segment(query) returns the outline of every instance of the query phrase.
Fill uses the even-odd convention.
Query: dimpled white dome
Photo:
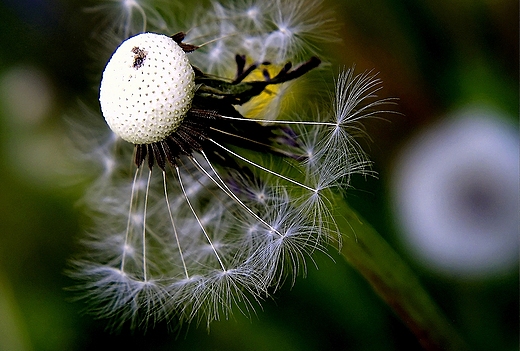
[[[125,41],[117,48],[105,68],[101,82],[99,99],[103,115],[110,128],[123,139],[135,144],[148,144],[160,141],[164,139],[179,127],[191,105],[195,89],[193,69],[188,60],[186,54],[174,40],[167,36],[151,33],[143,33],[130,38]]]

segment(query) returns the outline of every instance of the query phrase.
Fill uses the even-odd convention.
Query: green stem
[[[424,350],[467,350],[468,348],[424,289],[415,275],[412,271],[378,233],[355,212],[346,205],[335,206],[337,225],[343,230],[341,254],[355,269],[361,273],[379,295],[394,311],[417,337]]]

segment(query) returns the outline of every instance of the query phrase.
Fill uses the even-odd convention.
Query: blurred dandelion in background
[[[316,94],[314,102],[294,104],[288,109],[265,108],[266,115],[257,114],[252,118],[237,108],[255,100],[282,99],[287,90],[279,87],[319,70],[323,76],[331,74],[319,67],[326,57],[317,58],[319,42],[333,40],[330,13],[320,11],[321,1],[273,2],[246,2],[225,6],[216,2],[190,20],[175,23],[175,28],[190,28],[171,36],[153,33],[165,31],[155,12],[146,12],[152,5],[134,1],[119,3],[125,10],[119,24],[109,28],[126,40],[116,49],[104,71],[100,89],[101,110],[110,128],[90,132],[106,137],[87,140],[92,147],[88,151],[101,173],[85,197],[96,223],[91,229],[85,254],[75,260],[72,275],[83,282],[78,288],[96,316],[110,319],[115,329],[127,322],[133,327],[145,327],[161,320],[211,321],[229,317],[235,308],[248,316],[258,303],[288,280],[306,272],[306,260],[317,250],[324,250],[325,243],[341,242],[331,211],[330,192],[337,187],[347,187],[352,174],[370,174],[370,164],[354,138],[361,130],[359,120],[376,115],[393,100],[377,98],[382,82],[370,72],[357,75],[346,69],[327,85],[335,90],[329,100],[322,100],[323,94]],[[132,25],[136,15],[146,24],[141,27]],[[142,30],[151,31],[126,38]]]
[[[67,156],[58,151],[63,148],[61,134],[64,130],[55,124],[50,127],[46,126],[55,108],[55,98],[54,94],[55,88],[49,78],[42,70],[30,65],[20,65],[13,67],[0,75],[0,105],[8,117],[5,126],[8,137],[2,146],[7,152],[10,164],[15,165],[14,170],[20,178],[41,188],[52,186],[59,179],[65,179],[64,175],[58,173],[55,169],[64,169],[67,164]],[[53,169],[48,167],[50,161],[57,167]]]
[[[403,230],[403,241],[418,260],[435,271],[458,278],[479,278],[507,273],[518,263],[519,205],[520,192],[519,185],[519,143],[518,132],[497,110],[479,106],[472,106],[456,112],[446,119],[417,136],[404,150],[398,159],[395,169],[393,189],[397,219]]]

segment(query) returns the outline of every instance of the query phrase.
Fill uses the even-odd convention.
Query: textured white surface
[[[194,78],[194,72],[187,58],[186,54],[177,43],[167,36],[153,33],[143,33],[130,38],[123,42],[117,49],[107,64],[102,77],[99,98],[103,115],[110,128],[123,139],[135,144],[148,144],[162,140],[176,130],[183,120],[191,105],[195,89]]]

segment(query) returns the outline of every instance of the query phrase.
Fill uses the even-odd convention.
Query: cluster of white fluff
[[[215,163],[206,150],[180,157],[176,164],[165,167],[132,166],[132,144],[118,138],[106,126],[91,153],[101,175],[85,196],[95,223],[86,241],[86,253],[74,261],[73,275],[81,281],[78,288],[94,314],[102,318],[110,318],[115,328],[128,322],[134,327],[145,327],[160,320],[214,320],[228,317],[236,308],[247,315],[260,300],[275,290],[287,279],[292,280],[299,273],[305,273],[305,261],[316,250],[323,250],[325,243],[339,238],[330,210],[330,191],[339,186],[346,186],[352,173],[369,173],[369,164],[353,137],[356,133],[359,120],[372,115],[389,100],[376,98],[381,82],[369,73],[354,76],[351,69],[337,76],[332,101],[315,101],[315,109],[294,108],[291,114],[278,116],[277,120],[262,120],[224,116],[231,123],[237,120],[281,126],[277,154],[268,155],[211,140],[213,149],[233,159],[239,167],[228,167]],[[316,52],[320,33],[327,35],[331,20],[320,10],[321,2],[312,0],[286,1],[278,0],[250,1],[224,5],[217,2],[190,21],[177,23],[176,30],[190,28],[189,37],[215,41],[206,45],[206,51],[196,51],[189,56],[190,61],[204,72],[232,72],[235,66],[233,55],[246,53],[256,60],[270,60],[277,63],[297,60],[310,49]],[[145,19],[157,16],[152,1],[117,1],[122,6],[131,6],[120,26],[126,34],[134,29],[131,24],[135,16]],[[284,154],[299,155],[301,159],[279,156]]]
[[[319,45],[325,42],[337,41],[336,25],[331,13],[323,9],[322,0],[310,0],[290,1],[278,0],[256,1],[250,0],[224,4],[217,2],[212,3],[213,7],[212,11],[204,11],[200,13],[196,23],[188,33],[187,41],[204,41],[218,39],[215,44],[204,49],[202,54],[192,60],[195,65],[204,65],[209,72],[221,75],[230,73],[228,62],[233,62],[235,52],[239,52],[258,62],[267,61],[276,64],[285,64],[288,58],[299,60],[306,58],[311,54],[320,55]]]

